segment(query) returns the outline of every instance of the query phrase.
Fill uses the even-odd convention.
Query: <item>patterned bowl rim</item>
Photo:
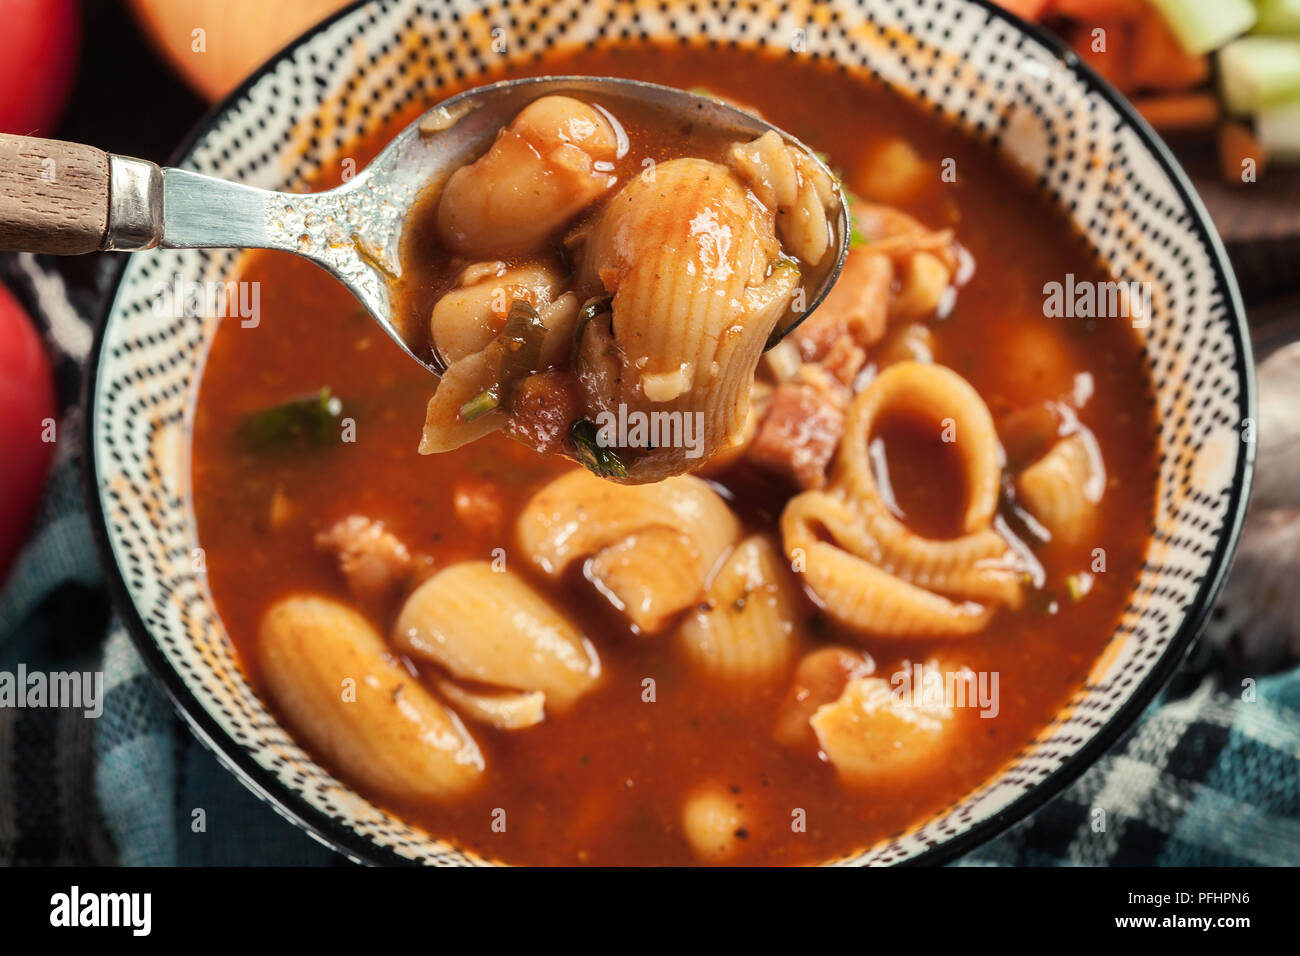
[[[114,605],[122,617],[133,644],[183,720],[204,746],[251,792],[319,842],[356,862],[381,865],[415,863],[387,847],[378,845],[312,805],[284,785],[222,730],[171,666],[135,606],[110,541],[95,462],[95,423],[91,413],[105,334],[129,259],[125,254],[113,269],[95,325],[93,341],[82,383],[81,405],[84,415],[82,462],[83,491],[96,547]],[[1047,777],[988,818],[896,865],[919,866],[945,864],[994,838],[1056,797],[1106,752],[1133,723],[1172,676],[1200,634],[1231,567],[1247,509],[1256,451],[1254,442],[1244,442],[1235,467],[1223,527],[1205,575],[1179,627],[1146,677],[1092,738]],[[1018,18],[992,0],[966,0],[1041,44],[1069,72],[1109,103],[1166,175],[1192,218],[1192,230],[1210,253],[1216,284],[1231,314],[1231,333],[1237,350],[1233,369],[1239,383],[1238,406],[1242,420],[1257,418],[1255,371],[1244,304],[1224,245],[1201,199],[1167,145],[1124,96],[1077,56],[1057,34]],[[209,108],[168,158],[168,166],[177,163],[262,79],[306,41],[376,0],[354,0],[282,47],[219,102]]]

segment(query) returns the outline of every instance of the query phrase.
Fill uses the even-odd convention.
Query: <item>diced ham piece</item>
[[[817,369],[805,365],[797,379],[778,385],[748,453],[750,460],[761,466],[785,475],[803,489],[822,488],[826,481],[826,469],[837,447],[843,431],[848,394],[828,376],[817,374]]]
[[[580,404],[579,395],[570,375],[564,371],[552,370],[531,375],[520,383],[514,395],[510,416],[505,425],[506,435],[534,449],[542,456],[554,454],[563,448],[571,425],[577,416]]]
[[[459,519],[469,528],[477,532],[500,532],[506,521],[506,501],[500,488],[492,482],[475,478],[466,478],[457,481],[453,489],[453,507]]]
[[[883,338],[886,330],[893,272],[892,261],[863,247],[849,253],[840,277],[823,303],[791,334],[804,361],[817,363],[846,385],[851,383],[866,361],[866,349]]]
[[[342,573],[352,594],[363,602],[377,602],[391,596],[410,572],[411,556],[405,545],[379,522],[360,515],[350,515],[316,536],[315,543],[318,550],[336,555]]]

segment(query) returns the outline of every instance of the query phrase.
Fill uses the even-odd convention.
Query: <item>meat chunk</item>
[[[508,436],[534,449],[541,455],[551,455],[563,449],[571,424],[578,415],[580,400],[571,376],[564,372],[553,370],[532,375],[521,382],[514,395],[510,418],[506,421],[505,430]]]
[[[390,597],[406,577],[411,567],[411,556],[405,545],[379,522],[360,515],[350,515],[315,537],[317,549],[335,555],[350,592],[361,601],[374,602]]]
[[[750,460],[759,465],[787,476],[802,489],[822,488],[826,481],[826,470],[843,433],[847,401],[847,392],[822,370],[812,366],[803,366],[797,379],[777,385],[766,413],[748,453]]]
[[[885,335],[894,270],[889,258],[858,248],[849,254],[840,277],[823,304],[791,334],[804,361],[819,364],[847,386],[866,362],[866,350]]]
[[[492,482],[476,478],[466,478],[457,481],[453,488],[453,507],[458,518],[469,528],[477,532],[499,532],[504,525],[506,516],[506,501],[500,488]]]

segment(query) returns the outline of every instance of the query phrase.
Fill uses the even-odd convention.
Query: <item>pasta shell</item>
[[[1094,529],[1098,514],[1098,505],[1104,492],[1106,480],[1100,454],[1090,433],[1080,431],[1056,442],[1046,455],[1025,469],[1017,478],[1016,491],[1022,503],[1051,534],[1053,539],[1072,544],[1083,541]]]
[[[794,561],[806,563],[803,579],[828,614],[851,628],[882,637],[903,638],[952,637],[969,636],[981,632],[992,618],[993,609],[972,601],[956,602],[914,585],[832,545],[817,540],[791,548]]]
[[[868,787],[895,782],[923,770],[940,768],[949,757],[955,742],[953,709],[944,703],[929,705],[923,702],[904,702],[885,678],[866,677],[850,681],[839,699],[818,709],[809,720],[821,749],[843,779],[854,786]]]
[[[1001,450],[992,416],[978,392],[957,373],[941,365],[904,361],[886,369],[855,399],[849,411],[834,480],[853,500],[875,503],[882,502],[869,455],[869,443],[876,425],[886,414],[905,413],[935,424],[936,428],[950,426],[966,479],[967,502],[963,528],[970,533],[989,527],[997,506],[1001,476]]]
[[[394,628],[393,644],[404,653],[436,663],[456,677],[523,691],[542,691],[549,708],[561,712],[595,684],[602,671],[595,650],[567,620],[512,571],[495,571],[489,562],[465,562],[451,566],[428,579],[406,600]]]
[[[740,534],[740,524],[723,501],[704,481],[683,475],[651,485],[618,485],[602,480],[583,470],[576,470],[546,485],[525,507],[516,526],[521,549],[538,569],[553,579],[560,577],[575,560],[590,558],[585,570],[588,577],[641,632],[652,633],[664,628],[674,616],[696,602]]]
[[[540,691],[524,692],[482,692],[469,689],[454,681],[440,678],[436,683],[437,690],[464,714],[476,721],[504,730],[514,730],[526,728],[541,723],[544,719],[545,694]]]
[[[780,233],[788,250],[809,266],[816,266],[826,254],[833,238],[829,212],[838,209],[839,199],[832,181],[803,150],[787,145],[777,132],[769,131],[751,143],[733,145],[729,159],[730,164],[766,207],[777,211]]]
[[[848,415],[829,491],[808,492],[789,501],[782,515],[782,531],[786,552],[812,592],[833,617],[857,629],[883,636],[906,638],[971,635],[984,629],[998,604],[1017,607],[1023,599],[1021,558],[992,526],[1001,483],[1002,453],[992,417],[978,393],[956,373],[942,366],[905,361],[888,367],[854,400]],[[953,430],[967,485],[964,535],[952,540],[931,540],[916,534],[889,511],[876,480],[868,447],[877,424],[886,414],[904,412]]]
[[[711,585],[701,608],[682,623],[677,640],[695,670],[724,682],[749,685],[777,680],[788,671],[795,650],[793,584],[790,571],[777,548],[765,537],[755,535],[738,545]]]
[[[634,449],[627,479],[632,483],[653,481],[688,470],[740,439],[748,410],[750,385],[767,337],[786,310],[799,280],[798,270],[781,258],[772,215],[750,199],[736,177],[725,167],[699,159],[678,159],[660,164],[625,185],[606,206],[588,238],[582,267],[586,282],[612,293],[612,317],[583,329],[576,373],[592,417],[661,413],[689,417],[702,439],[689,449],[673,446]]]
[[[502,355],[498,342],[494,342],[482,351],[468,355],[451,365],[440,379],[436,390],[427,407],[426,418],[418,450],[421,455],[450,451],[477,440],[503,427],[506,416],[498,409],[467,421],[461,413],[465,404],[497,383]]]
[[[436,701],[413,676],[390,659],[382,639],[364,618],[342,604],[320,597],[301,595],[284,599],[271,607],[262,618],[258,657],[261,675],[270,697],[296,731],[344,774],[381,793],[406,802],[446,802],[476,787],[481,777],[485,762],[474,740],[455,715]]]
[[[692,569],[698,594],[707,584],[727,550],[739,539],[740,524],[722,499],[704,481],[690,476],[677,476],[652,485],[620,486],[603,480],[579,468],[547,484],[525,506],[516,525],[520,548],[538,570],[555,580],[576,560],[590,556],[651,528],[663,528],[678,534],[681,545],[673,560]]]
[[[651,527],[634,533],[596,553],[586,567],[587,576],[642,633],[654,633],[664,628],[674,616],[695,602],[703,586],[697,561],[681,561],[685,541],[679,532],[665,527]]]
[[[838,699],[849,681],[871,675],[875,668],[875,660],[863,652],[837,646],[827,646],[808,653],[798,663],[789,689],[778,711],[772,737],[779,743],[792,750],[813,754],[817,752],[817,741],[809,723],[811,716],[822,706]]]
[[[1022,603],[1021,568],[1016,557],[1003,538],[990,529],[949,540],[937,541],[916,536],[883,508],[850,506],[840,492],[831,493],[819,497],[807,496],[787,506],[788,524],[787,541],[813,541],[826,536],[838,547],[891,575],[920,587],[966,600],[999,602],[1014,607]]]

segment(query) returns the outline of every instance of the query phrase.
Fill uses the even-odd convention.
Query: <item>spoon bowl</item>
[[[282,250],[309,259],[337,278],[408,355],[437,375],[441,370],[407,343],[393,317],[394,286],[401,277],[399,246],[411,210],[425,190],[438,189],[453,172],[485,154],[499,131],[532,101],[548,95],[598,96],[607,101],[633,101],[718,136],[749,140],[773,131],[807,155],[839,183],[817,154],[787,133],[756,116],[714,98],[648,82],[607,77],[549,76],[504,81],[467,90],[432,108],[398,134],[366,168],[335,189],[309,194],[273,192],[176,168],[161,169],[151,163],[70,144],[16,137],[0,137],[0,151],[8,147],[28,157],[6,173],[0,164],[0,179],[20,177],[35,198],[12,213],[0,202],[0,248],[22,251],[83,252],[101,249],[132,251],[151,248],[258,248]],[[56,205],[69,205],[69,196],[51,205],[27,174],[40,172],[43,153],[59,151],[90,169],[91,188],[70,198],[84,204],[82,242],[52,244]],[[800,310],[783,316],[767,345],[772,346],[810,314],[825,297],[838,276],[848,251],[850,232],[846,201],[842,194],[832,224],[835,253],[810,272]],[[104,195],[96,197],[92,180],[102,166]],[[96,245],[96,216],[104,217]]]

